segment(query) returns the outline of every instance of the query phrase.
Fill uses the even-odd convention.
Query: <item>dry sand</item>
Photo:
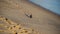
[[[60,16],[57,15],[51,12],[50,12],[47,10],[43,8],[29,2],[25,0],[0,0],[0,15],[9,19],[13,21],[14,22],[21,24],[22,24],[22,26],[35,29],[36,30],[41,34],[60,34]],[[30,18],[30,15],[32,15],[32,18]]]

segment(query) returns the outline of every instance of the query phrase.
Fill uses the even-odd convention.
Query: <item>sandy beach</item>
[[[36,5],[27,1],[28,0],[0,0],[0,16],[6,17],[7,18],[16,23],[21,24],[22,24],[23,28],[24,27],[32,28],[38,31],[39,33],[40,34],[60,34],[60,16],[57,15],[51,12],[50,11]],[[0,22],[1,24],[1,20]],[[31,17],[30,18],[30,16],[31,16]],[[31,32],[31,34],[32,34],[32,33]]]

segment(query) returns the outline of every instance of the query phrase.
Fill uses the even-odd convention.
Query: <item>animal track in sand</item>
[[[0,32],[1,32],[5,33],[4,32],[11,34],[40,34],[38,32],[33,29],[24,27],[20,24],[18,24],[12,21],[7,18],[0,16],[0,21],[4,21],[1,23],[5,22],[3,23],[7,23],[5,24],[0,24],[0,27],[3,27],[7,29],[5,30],[1,30],[0,28]]]

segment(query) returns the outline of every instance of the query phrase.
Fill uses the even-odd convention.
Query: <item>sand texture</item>
[[[36,33],[36,34],[60,34],[60,16],[57,15],[51,12],[50,11],[38,6],[30,2],[27,1],[27,0],[0,0],[0,16],[3,16],[4,18],[0,18],[0,22],[1,24],[0,24],[0,29],[3,29],[0,31],[1,32],[1,34],[9,34],[9,33],[12,34],[13,33],[17,34],[17,33],[19,34],[19,33],[28,34],[29,33],[33,34],[33,33],[35,34]],[[25,32],[21,32],[21,31],[25,31],[26,28],[28,32],[26,33]],[[1,31],[3,31],[3,30],[7,30],[5,32],[7,32],[7,33],[3,33]],[[21,30],[19,30],[20,29],[20,26],[23,28]],[[17,25],[17,24],[20,24],[20,25]],[[35,31],[32,31],[32,29]],[[7,20],[8,22],[5,21]],[[8,25],[9,27],[7,27]],[[6,27],[8,28],[6,29]],[[12,30],[11,27],[12,27]],[[34,33],[34,32],[36,32]]]

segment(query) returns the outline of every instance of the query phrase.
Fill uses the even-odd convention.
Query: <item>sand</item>
[[[0,0],[0,15],[7,18],[16,23],[20,24],[25,27],[29,28],[33,28],[35,30],[39,32],[39,34],[60,34],[60,16],[57,15],[51,12],[50,11],[36,5],[25,0]],[[30,18],[30,15],[32,15],[32,18]],[[26,16],[27,15],[29,16]],[[3,34],[4,34],[4,33],[3,32]]]

